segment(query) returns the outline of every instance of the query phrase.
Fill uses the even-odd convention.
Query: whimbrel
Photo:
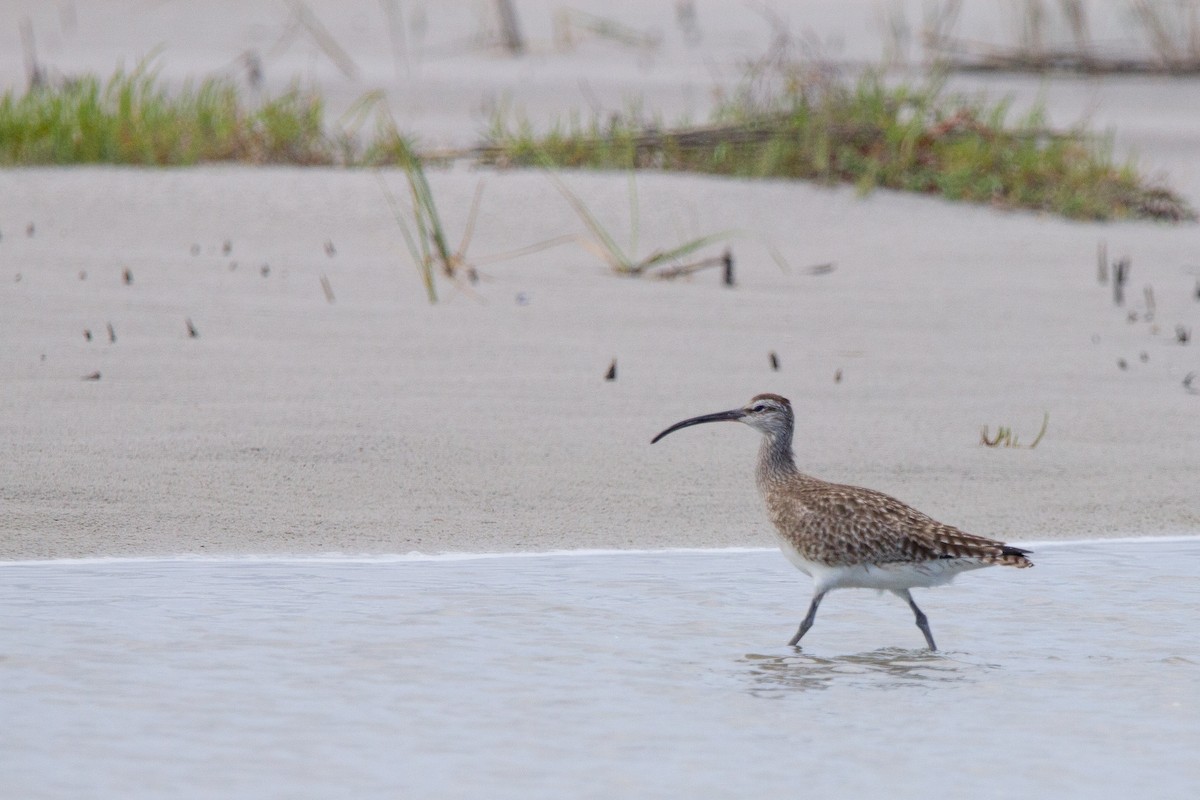
[[[911,588],[946,584],[961,572],[993,565],[1032,567],[1026,551],[943,524],[886,494],[860,487],[830,483],[802,473],[795,465],[792,447],[794,416],[789,400],[776,394],[759,394],[742,408],[691,418],[671,426],[654,437],[652,444],[674,431],[697,424],[722,421],[741,421],[763,433],[756,473],[757,483],[783,552],[791,563],[814,580],[814,593],[808,611],[788,645],[795,646],[810,629],[822,599],[833,588],[868,588],[890,591],[908,603],[931,651],[937,649],[926,616],[912,599]]]

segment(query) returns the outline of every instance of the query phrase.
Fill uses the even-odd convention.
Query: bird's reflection
[[[967,681],[989,666],[964,661],[948,653],[898,648],[883,648],[869,652],[832,657],[821,657],[798,651],[784,655],[747,654],[738,661],[748,668],[752,694],[773,695],[788,691],[824,690],[840,686],[860,686],[887,689],[929,686]]]

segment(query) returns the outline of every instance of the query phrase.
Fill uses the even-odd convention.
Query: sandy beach
[[[637,177],[639,251],[648,252],[696,235],[732,229],[738,286],[725,288],[714,271],[675,283],[619,278],[579,243],[499,262],[486,257],[587,229],[543,173],[458,167],[428,173],[449,233],[461,235],[478,182],[487,183],[467,259],[480,261],[478,285],[439,284],[441,302],[430,305],[379,183],[405,191],[400,171],[215,166],[152,170],[103,167],[8,169],[0,172],[0,559],[206,554],[473,552],[562,549],[769,546],[773,541],[752,480],[758,435],[742,426],[701,426],[650,446],[652,435],[684,417],[735,407],[764,390],[788,396],[797,410],[796,455],[801,468],[823,478],[878,488],[964,530],[1013,541],[1200,533],[1200,344],[1177,342],[1176,325],[1200,332],[1200,227],[1146,223],[1090,224],[880,191],[861,198],[852,188],[649,173]],[[509,101],[540,121],[599,105],[614,110],[635,96],[668,119],[705,116],[717,87],[770,40],[764,21],[740,6],[696,3],[706,49],[683,43],[671,4],[576,4],[662,33],[652,56],[598,40],[554,50],[551,4],[519,4],[534,51],[522,59],[470,45],[481,24],[474,4],[428,7],[424,39],[407,38],[401,58],[378,3],[310,4],[356,60],[352,78],[300,38],[271,54],[289,20],[285,3],[105,4],[5,4],[0,24],[13,45],[21,16],[33,18],[41,59],[65,73],[108,72],[162,45],[161,69],[172,80],[233,69],[248,48],[262,50],[269,90],[300,77],[327,91],[335,115],[372,88],[385,89],[401,126],[434,147],[478,141],[490,109]],[[1191,201],[1200,204],[1200,84],[1188,78],[988,78],[957,83],[1028,100],[1044,90],[1051,120],[1068,126],[1085,117]],[[852,13],[824,3],[805,22],[854,58],[878,58],[873,5]],[[628,176],[564,172],[563,179],[614,231],[629,232]],[[1123,308],[1097,279],[1098,242],[1134,264]],[[1048,429],[1036,449],[982,447],[980,427],[1008,426],[1028,444],[1047,415]],[[23,84],[20,47],[7,46],[0,71],[5,86]]]

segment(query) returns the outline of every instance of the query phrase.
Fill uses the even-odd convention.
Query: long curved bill
[[[692,418],[676,423],[660,433],[651,440],[652,445],[669,434],[683,428],[699,424],[723,421],[736,421],[745,416],[745,412],[739,408],[733,410],[709,414]]]

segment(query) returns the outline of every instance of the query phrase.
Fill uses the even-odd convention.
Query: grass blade
[[[405,221],[399,202],[388,186],[380,173],[376,171],[376,177],[387,202],[402,233],[411,256],[419,271],[429,299],[432,304],[437,302],[436,288],[432,272],[431,263],[423,254],[416,241],[420,236],[415,237]]]
[[[547,175],[592,233],[595,243],[600,246],[597,252],[608,261],[614,270],[620,272],[631,272],[633,264],[609,233],[599,222],[579,197],[573,193],[555,173],[547,171]]]

